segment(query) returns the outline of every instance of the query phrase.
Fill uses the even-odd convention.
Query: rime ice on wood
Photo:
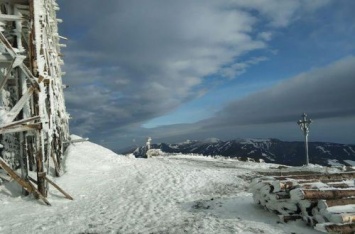
[[[321,174],[317,173],[313,174],[295,175],[285,173],[285,176],[263,177],[254,179],[250,186],[249,191],[253,193],[254,202],[279,215],[284,222],[301,218],[309,225],[314,226],[318,230],[326,232],[331,232],[335,230],[345,233],[354,233],[355,229],[355,189],[353,181],[355,174],[347,172],[348,173]]]
[[[60,176],[62,156],[69,138],[68,117],[65,106],[63,92],[60,51],[60,37],[58,33],[56,12],[59,8],[55,0],[24,0],[20,1],[0,1],[0,8],[0,76],[0,142],[4,147],[0,155],[10,167],[6,170],[13,170],[21,168],[21,179],[30,184],[28,170],[37,172],[37,178],[36,182],[41,196],[47,197],[48,183],[45,175],[50,171],[50,167],[54,167],[55,174]]]

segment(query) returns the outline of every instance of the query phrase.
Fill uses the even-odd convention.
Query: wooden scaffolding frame
[[[56,12],[59,8],[55,0],[0,0],[0,143],[2,148],[0,155],[0,167],[21,185],[26,193],[34,193],[48,204],[45,200],[48,192],[48,184],[53,182],[48,179],[47,175],[52,167],[56,176],[60,176],[62,169],[62,160],[64,152],[69,141],[69,115],[66,111],[64,102],[61,66],[63,62],[61,58],[60,47],[66,45],[60,44],[60,40],[65,38],[58,35],[58,23],[62,21],[56,17]],[[31,179],[30,174],[36,174],[37,180]],[[17,176],[15,170],[21,169],[21,175]],[[32,183],[37,183],[37,189]]]

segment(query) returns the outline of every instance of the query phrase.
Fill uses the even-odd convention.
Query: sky
[[[90,138],[94,142],[115,150],[145,143],[147,137],[152,137],[154,143],[204,139],[214,137],[224,140],[242,138],[276,138],[289,141],[303,140],[303,135],[296,123],[304,112],[313,120],[310,131],[309,141],[324,141],[351,144],[355,144],[355,13],[355,1],[351,0],[189,0],[104,0],[79,0],[71,1],[57,0],[60,7],[58,15],[64,22],[58,25],[60,34],[68,39],[61,42],[67,45],[62,51],[65,64],[63,82],[70,86],[65,91],[67,110],[72,118],[70,125],[71,133]]]

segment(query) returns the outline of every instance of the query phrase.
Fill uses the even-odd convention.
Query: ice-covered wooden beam
[[[322,200],[318,201],[318,208],[321,209],[327,209],[328,207],[339,206],[347,205],[351,204],[355,204],[355,198],[347,198],[345,199],[327,200]]]
[[[301,175],[283,176],[277,176],[273,178],[276,180],[280,180],[295,179],[300,180],[315,179],[325,181],[330,180],[328,181],[335,180],[347,179],[351,179],[355,178],[355,172],[346,172],[344,173],[340,173],[324,174],[306,175]]]
[[[308,189],[303,189],[297,188],[299,189],[295,189],[290,192],[291,198],[293,200],[300,200],[307,199],[311,200],[330,199],[337,199],[350,197],[355,196],[355,189],[345,189],[347,190],[337,189],[318,190]]]
[[[0,14],[0,21],[21,21],[25,19],[25,17],[24,16],[16,15],[12,15]]]

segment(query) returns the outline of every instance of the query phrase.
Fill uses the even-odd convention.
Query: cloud
[[[73,117],[71,125],[74,132],[102,137],[104,133],[122,132],[129,127],[138,126],[145,121],[167,113],[182,104],[197,97],[209,89],[203,83],[205,77],[213,75],[224,76],[228,67],[228,77],[232,78],[243,72],[250,66],[266,59],[262,56],[246,60],[241,57],[251,52],[266,49],[274,31],[291,23],[302,10],[312,11],[328,3],[328,1],[317,0],[311,2],[304,0],[248,0],[221,1],[207,0],[203,1],[141,0],[124,1],[112,0],[98,1],[77,0],[75,1],[59,1],[62,11],[61,16],[66,23],[60,26],[64,33],[68,33],[72,37],[68,42],[68,47],[65,52],[67,77],[64,81],[71,86],[66,92],[67,106]]]
[[[351,143],[355,136],[353,129],[355,125],[355,104],[353,87],[355,87],[355,57],[349,56],[324,67],[315,69],[285,80],[279,84],[272,87],[248,96],[241,100],[232,102],[211,118],[191,124],[179,124],[159,127],[152,129],[138,129],[142,136],[136,140],[142,144],[147,136],[153,137],[154,142],[169,142],[183,141],[187,139],[203,139],[211,136],[226,139],[253,137],[269,138],[271,137],[289,140],[303,140],[296,122],[304,111],[315,121],[311,127],[312,140],[325,141],[334,141]],[[125,137],[116,136],[124,140]]]
[[[231,103],[227,106],[214,118],[205,122],[212,126],[221,126],[276,123],[283,122],[294,121],[295,116],[298,116],[306,111],[311,117],[320,119],[343,116],[355,116],[355,104],[353,87],[355,87],[355,57],[351,56],[338,61],[323,68],[319,68],[299,75],[293,78],[288,79],[273,87],[249,96],[239,101]]]

